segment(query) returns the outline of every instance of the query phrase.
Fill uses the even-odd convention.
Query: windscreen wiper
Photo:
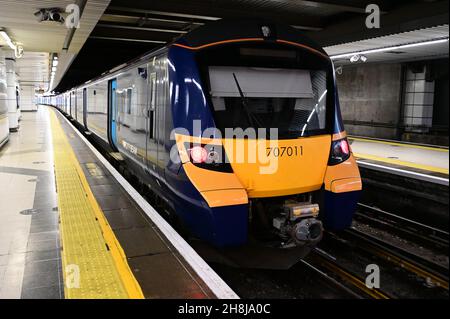
[[[251,126],[255,128],[255,121],[258,125],[259,124],[256,118],[252,117],[252,115],[249,111],[248,106],[248,101],[246,97],[244,95],[237,78],[234,72],[233,71],[233,76],[237,87],[241,98],[241,102],[245,111],[248,121]]]

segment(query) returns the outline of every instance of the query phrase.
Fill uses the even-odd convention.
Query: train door
[[[157,145],[156,138],[157,128],[156,113],[157,79],[157,75],[155,65],[155,59],[153,62],[148,65],[148,96],[147,111],[147,141],[146,145],[147,159],[147,166],[151,171],[156,172],[157,170]]]
[[[72,93],[72,98],[73,100],[71,112],[72,112],[71,115],[76,121],[77,119],[77,92],[75,89]]]
[[[71,113],[71,106],[72,108],[71,101],[71,94],[70,91],[67,95],[67,111],[66,109],[67,115],[70,115]]]
[[[169,157],[169,153],[166,147],[166,143],[170,137],[166,136],[166,104],[168,100],[167,93],[167,89],[168,85],[167,81],[168,75],[167,76],[166,60],[164,56],[162,56],[157,59],[156,64],[156,75],[157,79],[156,84],[156,123],[158,123],[156,129],[157,153],[158,172],[161,176],[165,176],[164,175],[165,168],[168,163]]]
[[[82,115],[83,113],[83,123],[85,128],[87,129],[87,90],[88,89],[84,88],[82,94],[82,98],[83,104],[82,106],[83,110]]]
[[[111,146],[117,151],[117,100],[116,96],[117,84],[117,79],[113,79],[108,81],[108,138]]]
[[[73,99],[72,98],[72,94],[74,93],[70,92],[69,95],[69,106],[68,115],[71,116],[72,116],[72,110],[74,107]]]

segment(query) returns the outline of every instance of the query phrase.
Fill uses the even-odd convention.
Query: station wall
[[[407,141],[427,144],[448,145],[449,109],[449,97],[448,90],[449,82],[448,59],[433,60],[404,63],[364,64],[343,66],[342,74],[336,74],[342,114],[346,129],[349,134],[388,139],[399,139]],[[413,81],[415,90],[408,89]],[[431,87],[426,90],[420,89],[423,87]],[[414,80],[410,77],[414,74]]]
[[[390,139],[396,139],[399,133],[398,128],[401,116],[402,74],[402,68],[401,64],[365,64],[367,65],[349,66],[344,66],[342,74],[337,74],[337,82],[342,114],[346,130],[349,134]]]
[[[33,84],[33,86],[27,85],[23,85],[21,88],[21,100],[20,98],[22,112],[23,111],[35,111],[37,110],[37,106],[34,100],[35,98],[35,88]]]

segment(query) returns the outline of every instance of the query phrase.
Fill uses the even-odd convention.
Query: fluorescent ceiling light
[[[403,49],[422,46],[435,44],[444,43],[449,41],[449,37],[441,39],[419,42],[402,45],[386,47],[375,49],[366,50],[362,51],[358,51],[354,52],[329,56],[332,60],[351,57],[356,55],[378,53],[390,51],[399,49]]]
[[[23,55],[23,48],[21,45],[17,45],[14,43],[6,32],[0,28],[0,34],[4,39],[8,45],[14,52],[16,58],[21,58]]]
[[[56,67],[54,65],[52,68],[52,72],[56,72]]]
[[[52,65],[54,67],[56,67],[58,65],[58,61],[57,60],[53,60]]]
[[[2,30],[1,32],[0,30],[0,35],[4,38],[9,47],[15,51],[16,51],[16,46],[12,41],[8,34],[6,32]]]

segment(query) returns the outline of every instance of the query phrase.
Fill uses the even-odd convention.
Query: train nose
[[[321,240],[323,233],[323,227],[321,221],[314,218],[306,218],[308,219],[303,219],[296,223],[292,229],[291,235],[294,240],[299,244],[312,244],[312,245],[316,244]]]

